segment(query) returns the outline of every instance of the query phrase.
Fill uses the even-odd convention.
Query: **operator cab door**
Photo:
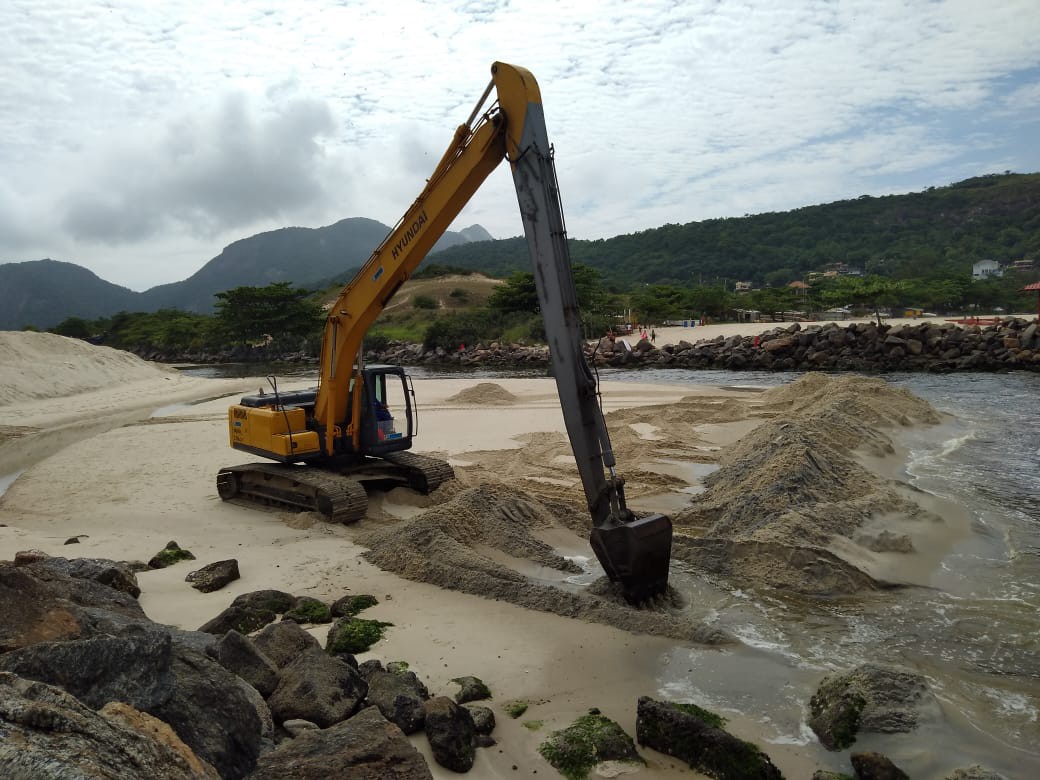
[[[362,405],[361,443],[365,454],[378,455],[409,449],[414,434],[415,419],[412,401],[413,395],[407,376],[402,368],[394,366],[369,366],[363,370],[365,389]]]

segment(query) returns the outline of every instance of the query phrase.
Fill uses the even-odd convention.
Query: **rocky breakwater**
[[[328,607],[314,599],[271,590],[241,594],[229,608],[195,632],[151,622],[139,606],[136,573],[148,568],[145,564],[98,559],[65,559],[30,550],[0,564],[0,778],[54,780],[61,778],[161,778],[165,780],[392,778],[416,780],[433,778],[429,766],[404,735],[424,728],[436,762],[460,773],[473,767],[476,748],[493,745],[494,719],[486,707],[462,707],[444,696],[431,698],[426,686],[402,663],[358,662],[352,654],[370,646],[350,626],[371,627],[378,623],[353,617],[354,612],[376,603],[372,597],[348,596]],[[327,622],[338,615],[325,648],[297,622]],[[248,630],[263,629],[249,637],[229,624]]]
[[[605,338],[587,348],[587,357],[597,365],[616,367],[663,366],[686,368],[744,369],[789,371],[822,370],[893,371],[930,371],[934,372],[1026,370],[1040,371],[1040,324],[1019,318],[1007,318],[989,326],[929,322],[916,325],[853,323],[846,326],[792,323],[755,336],[721,336],[692,343],[685,341],[659,348],[646,339],[630,344]],[[502,366],[507,367],[540,366],[549,364],[548,347],[498,343],[472,345],[455,351],[441,349],[425,350],[421,345],[392,341],[385,349],[366,353],[367,361],[411,365],[440,365],[464,367]]]

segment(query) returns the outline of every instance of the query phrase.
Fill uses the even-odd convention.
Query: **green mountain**
[[[262,233],[232,243],[189,278],[179,282],[157,286],[140,293],[104,281],[86,269],[71,263],[47,260],[0,264],[0,329],[18,329],[28,325],[48,329],[72,315],[90,319],[125,311],[147,312],[169,307],[204,314],[213,310],[214,294],[239,286],[264,286],[273,282],[288,281],[297,286],[319,289],[334,277],[349,279],[391,229],[378,221],[362,218],[349,218],[318,229],[291,227]],[[434,252],[472,240],[488,238],[487,232],[477,224],[459,232],[447,232],[434,248]]]
[[[944,273],[967,273],[974,261],[987,258],[1005,262],[1025,258],[1040,258],[1040,174],[987,175],[917,193],[876,197],[868,196],[785,212],[676,224],[602,240],[569,240],[572,260],[599,269],[607,283],[625,290],[642,283],[709,283],[716,279],[741,280],[759,283],[785,283],[835,263],[894,278]],[[515,238],[457,246],[437,256],[437,264],[479,270],[497,277],[529,269],[525,240]]]
[[[50,327],[71,316],[92,319],[123,310],[132,310],[137,305],[141,294],[103,280],[87,269],[71,263],[46,259],[0,265],[0,329],[15,329],[30,324],[40,328]]]

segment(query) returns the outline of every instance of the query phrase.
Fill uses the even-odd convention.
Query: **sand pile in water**
[[[928,403],[882,381],[853,376],[829,377],[812,373],[787,386],[764,392],[760,413],[771,418],[738,441],[720,457],[720,468],[705,480],[707,490],[694,498],[691,507],[673,518],[676,525],[703,537],[697,541],[677,537],[677,557],[746,585],[765,584],[806,593],[848,592],[880,586],[856,566],[823,549],[837,536],[850,538],[869,518],[887,512],[911,518],[924,516],[919,506],[898,494],[893,486],[856,462],[853,451],[882,455],[895,451],[883,428],[901,425],[937,423],[940,417]]]
[[[517,402],[517,397],[496,383],[480,383],[472,387],[467,388],[446,399],[448,403],[490,405],[509,405]]]
[[[837,537],[850,539],[865,520],[884,512],[914,517],[923,511],[857,462],[853,451],[883,454],[894,450],[884,427],[937,422],[939,417],[927,403],[875,379],[809,375],[788,386],[760,394],[751,403],[731,398],[691,396],[670,404],[614,411],[607,415],[613,446],[629,497],[685,485],[679,478],[653,470],[659,461],[718,462],[720,469],[705,480],[707,489],[675,517],[674,560],[687,562],[703,575],[747,587],[772,587],[805,594],[846,594],[885,586],[827,547]],[[519,449],[465,453],[455,478],[431,496],[431,506],[421,515],[367,532],[358,541],[371,549],[365,556],[379,567],[412,579],[558,614],[696,642],[727,642],[728,634],[688,619],[670,592],[656,610],[633,610],[605,579],[583,588],[568,579],[578,572],[574,562],[559,556],[548,541],[559,541],[564,530],[574,534],[575,547],[586,550],[589,518],[568,438],[557,431],[521,435]],[[698,433],[698,425],[763,420],[735,444],[720,452]]]
[[[47,333],[0,331],[0,406],[34,400],[69,396],[121,384],[165,376],[173,370],[151,364],[128,352],[90,344],[84,341]]]
[[[552,613],[610,625],[638,633],[650,633],[693,642],[716,644],[733,641],[726,633],[684,617],[673,592],[667,593],[653,609],[636,609],[628,605],[609,582],[597,582],[584,590],[566,583],[567,577],[583,572],[577,564],[556,554],[551,546],[537,537],[539,532],[572,528],[575,514],[571,506],[536,500],[519,490],[498,483],[461,488],[454,496],[407,522],[362,534],[357,541],[371,549],[363,555],[377,566],[407,578]]]

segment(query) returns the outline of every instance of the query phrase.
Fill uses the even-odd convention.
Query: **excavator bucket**
[[[672,538],[672,525],[669,517],[659,514],[652,514],[646,517],[632,519],[607,527],[593,526],[589,542],[610,580],[621,582],[626,600],[632,604],[639,604],[663,593],[667,587]]]

